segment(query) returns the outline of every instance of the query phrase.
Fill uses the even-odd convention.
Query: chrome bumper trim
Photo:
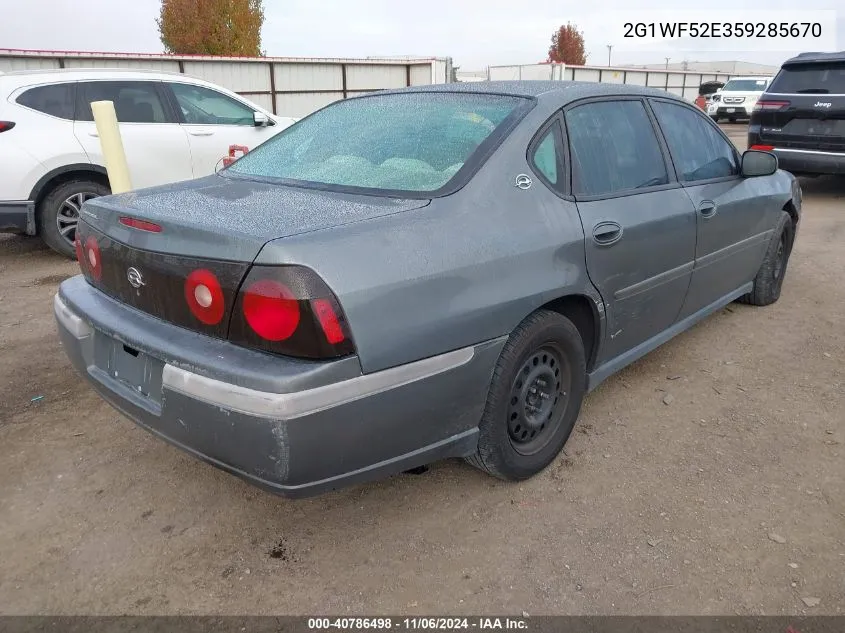
[[[72,335],[78,339],[82,339],[90,336],[93,332],[92,327],[82,319],[71,311],[65,303],[63,302],[58,293],[54,297],[54,311],[57,321],[65,327]]]
[[[259,417],[289,420],[311,414],[406,385],[464,365],[474,357],[474,347],[468,347],[440,355],[332,384],[298,392],[281,394],[259,391],[210,378],[167,364],[164,368],[162,381],[163,387],[209,404],[242,413]]]

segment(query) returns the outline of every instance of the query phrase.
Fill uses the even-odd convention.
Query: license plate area
[[[734,108],[727,108],[727,113],[733,113],[737,110]]]
[[[160,405],[162,388],[162,376],[164,363],[120,341],[99,333],[95,339],[95,365],[111,379],[117,382],[137,395],[154,402]]]

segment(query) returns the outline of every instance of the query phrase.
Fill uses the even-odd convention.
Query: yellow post
[[[90,103],[99,138],[112,193],[122,193],[132,189],[128,167],[113,102],[109,101],[99,101]]]

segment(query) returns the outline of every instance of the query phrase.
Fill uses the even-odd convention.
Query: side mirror
[[[741,165],[741,173],[743,177],[750,177],[765,176],[773,174],[778,170],[778,160],[776,156],[770,152],[754,150],[748,150],[743,153]]]
[[[254,127],[264,127],[270,124],[270,120],[265,113],[260,112],[256,111],[253,113]]]

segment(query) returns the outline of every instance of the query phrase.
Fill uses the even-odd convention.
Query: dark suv
[[[785,62],[765,93],[761,96],[751,116],[748,133],[749,149],[770,150],[778,156],[780,168],[799,175],[845,174],[845,51],[834,53],[803,53]]]

